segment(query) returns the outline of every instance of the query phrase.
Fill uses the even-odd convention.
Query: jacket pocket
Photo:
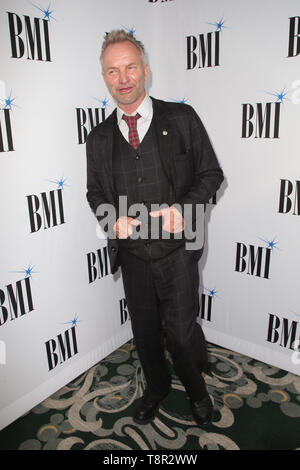
[[[188,160],[189,158],[188,152],[182,152],[184,153],[176,154],[174,156],[174,160],[177,161]]]

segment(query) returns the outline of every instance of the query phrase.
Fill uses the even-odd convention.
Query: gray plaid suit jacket
[[[192,107],[185,104],[161,101],[151,97],[153,104],[153,114],[155,118],[155,129],[161,160],[165,173],[173,187],[176,197],[176,201],[179,205],[190,204],[194,207],[198,204],[205,204],[216,192],[220,186],[224,177],[216,156],[206,131],[200,119]],[[114,188],[112,168],[113,130],[117,126],[116,109],[104,122],[96,126],[90,133],[87,139],[86,149],[87,159],[87,199],[95,215],[100,204],[111,204],[117,208],[118,203]],[[117,256],[118,252],[118,240],[108,238],[108,250],[112,273],[116,272],[119,265]],[[101,225],[102,217],[97,217]]]

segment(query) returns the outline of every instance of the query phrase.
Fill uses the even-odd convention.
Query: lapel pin
[[[168,133],[165,129],[162,133],[164,134],[162,135],[166,135],[164,136],[168,135]]]

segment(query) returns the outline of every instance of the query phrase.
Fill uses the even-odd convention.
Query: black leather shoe
[[[213,414],[213,406],[210,398],[208,394],[201,400],[195,402],[191,402],[191,408],[193,415],[194,418],[196,422],[199,426],[205,426],[211,423]]]
[[[159,397],[155,395],[146,389],[146,390],[143,396],[139,401],[137,406],[134,412],[133,419],[136,423],[141,424],[147,424],[151,422],[154,418],[156,412],[159,407],[159,405],[169,393],[170,389],[163,395]]]

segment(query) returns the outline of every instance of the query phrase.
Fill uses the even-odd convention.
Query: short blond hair
[[[128,41],[135,45],[140,52],[142,57],[143,62],[145,63],[145,49],[143,43],[135,38],[132,33],[126,31],[122,29],[118,29],[120,30],[113,30],[105,35],[104,40],[102,44],[102,46],[100,58],[101,65],[102,65],[102,61],[103,55],[106,49],[112,44]]]

